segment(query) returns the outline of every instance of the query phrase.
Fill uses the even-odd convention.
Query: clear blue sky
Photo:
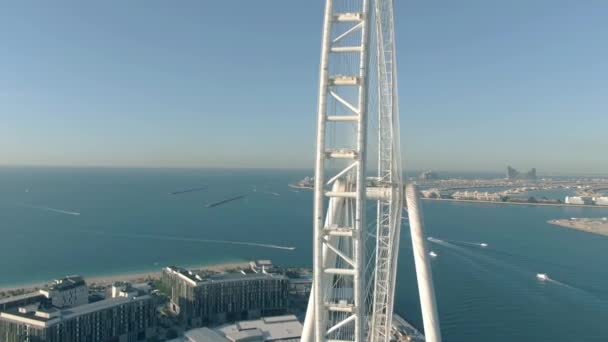
[[[111,1],[92,2],[74,1],[18,1],[0,4],[0,165],[312,167],[318,67],[323,0],[292,1],[278,0],[250,1]],[[447,1],[397,0],[396,17],[403,150],[409,169],[482,170],[501,171],[508,164],[523,169],[535,166],[541,171],[608,172],[608,1],[515,0],[511,1]]]

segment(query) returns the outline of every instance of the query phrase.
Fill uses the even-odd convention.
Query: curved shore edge
[[[597,235],[608,236],[608,220],[604,220],[603,218],[572,218],[568,219],[558,219],[548,220],[547,223],[558,226],[562,227],[581,231]]]
[[[498,205],[512,205],[535,206],[542,206],[565,207],[579,207],[594,208],[608,210],[608,206],[595,205],[589,204],[577,204],[555,203],[545,203],[523,202],[497,201],[475,200],[456,199],[448,198],[425,198],[421,198],[421,200],[426,201],[444,201],[449,202],[472,203],[476,203]]]

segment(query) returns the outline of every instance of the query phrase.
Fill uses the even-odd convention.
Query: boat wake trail
[[[488,244],[484,242],[474,242],[455,240],[445,240],[452,243],[461,244],[467,245],[480,247],[484,248],[488,247]]]
[[[553,284],[568,290],[573,294],[574,294],[579,298],[586,298],[593,301],[594,304],[600,303],[603,305],[608,305],[608,300],[596,294],[591,291],[562,282],[549,277],[549,276],[545,275],[544,282]]]
[[[432,243],[442,246],[467,259],[477,264],[487,272],[493,274],[493,277],[502,279],[502,283],[508,283],[521,289],[528,290],[518,279],[531,279],[536,274],[536,278],[540,273],[534,273],[527,267],[511,263],[504,259],[497,259],[491,256],[481,252],[481,250],[462,247],[457,244],[473,245],[480,246],[480,244],[471,242],[438,239],[433,237],[428,237],[427,240]],[[584,289],[570,285],[548,277],[546,274],[542,274],[544,282],[554,284],[577,294],[577,298],[585,297],[589,298],[600,299],[592,293]],[[517,276],[517,279],[512,277],[507,275]],[[498,273],[497,270],[503,270]]]
[[[208,239],[184,237],[174,236],[156,235],[150,234],[125,234],[95,231],[90,230],[85,232],[97,234],[131,238],[138,238],[159,240],[174,241],[196,242],[207,243],[211,243],[233,245],[240,245],[274,249],[287,250],[292,251],[296,249],[295,247],[275,245],[273,244],[267,244],[254,242],[242,241],[223,240],[215,239]]]
[[[443,240],[431,237],[428,237],[427,239],[428,241],[445,247],[456,250],[461,251],[467,251],[462,247],[458,246],[445,240]]]
[[[564,283],[549,277],[545,275],[545,279],[544,281],[564,287],[573,291],[579,292],[587,294],[589,293],[583,289]]]
[[[428,241],[442,246],[452,250],[466,257],[476,261],[490,273],[494,273],[498,269],[502,269],[509,272],[511,274],[518,274],[518,275],[526,278],[530,276],[531,272],[517,265],[513,265],[505,260],[499,260],[487,255],[480,253],[482,251],[475,251],[447,241],[450,240],[443,240],[431,237],[428,237]]]
[[[75,216],[79,216],[82,215],[78,212],[65,210],[48,207],[43,206],[23,205],[30,208],[42,210],[49,211],[62,214]]]

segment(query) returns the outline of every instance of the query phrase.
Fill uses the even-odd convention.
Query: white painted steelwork
[[[322,39],[317,116],[313,228],[313,256],[314,278],[302,338],[304,342],[322,341],[389,342],[391,332],[397,263],[404,192],[401,167],[399,133],[399,111],[397,97],[397,77],[394,35],[394,15],[393,0],[326,0]],[[372,178],[366,177],[368,151],[371,158],[377,158],[377,175]],[[366,209],[373,200],[376,204],[376,217],[366,222]],[[378,139],[368,146],[368,121]]]
[[[410,183],[407,188],[407,200],[408,212],[412,242],[421,306],[426,342],[441,342],[441,336],[432,276],[428,250],[426,244],[422,214],[417,187]]]

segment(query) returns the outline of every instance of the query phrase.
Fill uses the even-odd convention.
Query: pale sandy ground
[[[421,200],[438,201],[462,202],[465,203],[477,203],[499,205],[513,205],[536,206],[548,206],[571,207],[583,207],[603,209],[608,209],[608,206],[597,205],[583,204],[576,204],[554,203],[540,203],[518,202],[508,202],[496,201],[474,200],[457,199],[445,198],[420,198]]]
[[[608,236],[608,222],[600,219],[588,219],[582,218],[577,220],[563,219],[551,220],[547,221],[548,223],[559,226],[578,230],[596,234]]]
[[[161,274],[161,270],[153,272],[130,273],[126,274],[113,275],[94,277],[85,277],[85,280],[89,286],[92,285],[109,285],[117,281],[122,281],[136,283],[145,281],[149,279],[159,279]],[[233,269],[238,269],[249,268],[249,262],[245,261],[246,262],[238,262],[224,263],[212,265],[204,265],[189,267],[189,269],[196,270],[203,270],[221,272]],[[34,291],[37,288],[43,287],[51,281],[50,278],[48,282],[32,284],[28,284],[6,287],[0,287],[0,291],[10,291],[24,289],[28,292]]]

